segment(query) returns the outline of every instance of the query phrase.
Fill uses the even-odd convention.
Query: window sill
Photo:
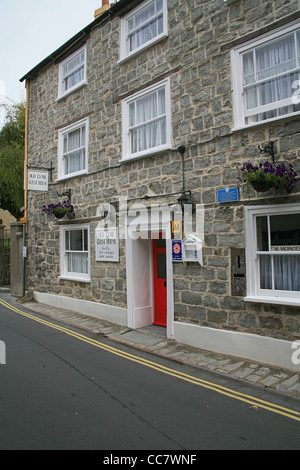
[[[231,130],[232,134],[234,132],[243,131],[247,129],[255,128],[255,127],[264,125],[265,124],[269,124],[274,122],[281,121],[288,119],[298,118],[300,114],[299,110],[298,112],[290,114],[288,114],[284,116],[280,116],[270,119],[253,123],[245,125],[238,125],[232,128]]]
[[[272,304],[277,305],[282,305],[299,307],[300,305],[300,298],[296,299],[297,298],[278,297],[264,296],[266,297],[252,296],[246,296],[244,299],[245,302],[262,303]]]
[[[57,178],[55,181],[59,183],[60,182],[61,182],[74,178],[81,176],[87,175],[88,173],[88,171],[86,169],[85,171],[67,175],[62,177]]]
[[[168,33],[164,33],[152,41],[142,46],[136,50],[135,50],[127,55],[125,55],[121,56],[119,60],[117,62],[118,65],[120,65],[131,59],[135,57],[144,51],[161,41],[168,37]]]
[[[126,156],[122,157],[123,158],[119,160],[119,163],[125,163],[131,161],[137,160],[143,158],[151,157],[151,156],[163,153],[167,151],[172,150],[172,146],[171,145],[167,145],[165,146],[160,148],[154,149],[150,149],[146,151],[141,152],[141,153],[130,156]]]
[[[91,279],[86,279],[74,277],[63,276],[59,276],[59,279],[63,280],[74,281],[84,283],[90,283],[91,281]]]
[[[62,95],[59,95],[55,101],[56,102],[58,102],[62,100],[67,97],[74,92],[86,86],[87,84],[86,80],[75,87],[71,89]]]

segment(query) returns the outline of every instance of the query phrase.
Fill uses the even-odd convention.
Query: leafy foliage
[[[14,217],[19,218],[22,214],[22,208],[24,204],[23,177],[24,179],[24,158],[25,136],[25,103],[21,103],[8,107],[6,121],[0,132],[0,207],[5,210],[8,210]]]

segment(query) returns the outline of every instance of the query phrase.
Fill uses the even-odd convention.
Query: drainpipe
[[[24,218],[26,226],[27,226],[27,198],[28,176],[28,102],[29,98],[28,94],[29,88],[29,82],[30,81],[26,80],[26,97],[25,118],[25,140],[24,145],[25,145],[24,166]]]
[[[23,295],[24,297],[26,292],[25,283],[25,278],[26,268],[25,263],[26,259],[24,251],[26,250],[26,244],[27,222],[27,214],[28,192],[28,113],[29,91],[29,82],[30,81],[26,80],[26,95],[25,118],[25,140],[24,145],[25,149],[24,156],[24,214],[23,221],[21,218],[21,222],[23,222],[23,254],[22,252],[23,260]]]

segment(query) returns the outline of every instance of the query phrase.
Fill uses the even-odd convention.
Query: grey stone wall
[[[175,320],[289,339],[300,337],[299,308],[245,303],[242,295],[232,295],[230,264],[231,248],[245,248],[244,208],[246,204],[283,203],[299,201],[299,188],[291,195],[275,198],[273,193],[261,198],[253,192],[249,194],[243,189],[239,202],[217,205],[217,190],[237,183],[236,166],[246,159],[261,159],[257,146],[275,139],[278,151],[276,159],[294,163],[296,171],[300,172],[300,119],[287,119],[232,133],[233,111],[230,53],[231,48],[236,42],[267,30],[275,23],[295,19],[300,8],[297,0],[281,0],[267,2],[263,0],[238,0],[227,7],[223,0],[168,0],[169,36],[159,43],[127,61],[119,65],[120,18],[114,17],[93,29],[87,42],[87,85],[57,101],[59,64],[53,63],[29,81],[29,165],[48,166],[52,160],[55,168],[48,193],[28,192],[28,247],[27,270],[28,288],[37,290],[126,307],[126,266],[124,241],[120,240],[120,263],[95,263],[93,233],[97,223],[96,210],[99,203],[116,201],[119,195],[137,199],[147,195],[156,195],[182,191],[181,160],[176,148],[183,143],[188,148],[185,155],[186,189],[192,191],[194,202],[205,206],[205,229],[204,266],[189,264],[174,264]],[[122,145],[121,103],[123,98],[167,76],[170,77],[173,150],[138,160],[120,164]],[[72,187],[72,199],[76,212],[76,223],[91,222],[91,284],[59,279],[60,270],[59,249],[59,225],[41,212],[42,206],[60,199],[56,194]],[[58,129],[89,116],[89,174],[57,183],[57,163]],[[156,203],[175,203],[177,197],[157,199]]]

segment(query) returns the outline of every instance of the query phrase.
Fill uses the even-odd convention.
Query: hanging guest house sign
[[[28,173],[28,190],[43,191],[48,191],[48,171],[42,171],[30,170]]]
[[[95,234],[96,257],[96,261],[104,261],[119,262],[119,245],[118,228],[103,228],[101,229],[96,229]]]

